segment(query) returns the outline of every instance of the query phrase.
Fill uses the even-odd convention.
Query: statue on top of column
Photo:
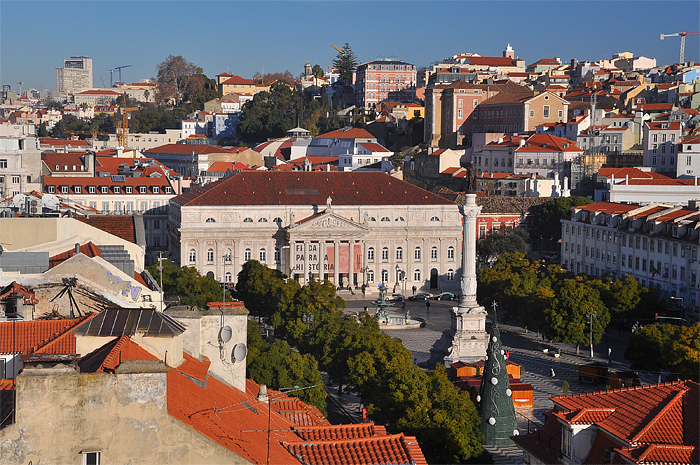
[[[332,203],[332,199],[329,195],[326,201],[327,210],[331,210],[332,209],[331,205]]]

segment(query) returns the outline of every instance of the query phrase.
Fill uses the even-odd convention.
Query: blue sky
[[[341,46],[348,41],[361,62],[381,57],[396,57],[421,67],[459,52],[471,52],[486,56],[499,56],[508,42],[528,64],[544,57],[560,56],[563,61],[608,59],[615,52],[628,51],[656,59],[659,64],[678,61],[680,38],[659,39],[660,33],[700,30],[700,1],[584,1],[516,1],[353,1],[171,1],[163,0],[129,1],[0,1],[0,84],[10,84],[17,90],[17,81],[24,81],[22,88],[55,89],[55,68],[62,66],[64,58],[83,54],[93,59],[95,87],[109,86],[109,68],[132,64],[122,71],[123,81],[132,82],[155,76],[155,67],[169,55],[181,55],[202,68],[210,78],[224,71],[250,78],[257,71],[274,72],[289,70],[296,75],[301,74],[305,60],[327,68],[336,54],[330,43]],[[686,59],[700,61],[700,42],[697,36],[686,38]]]

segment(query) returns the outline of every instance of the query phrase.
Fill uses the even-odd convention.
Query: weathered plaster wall
[[[16,423],[0,431],[0,462],[11,464],[82,464],[82,451],[100,451],[102,463],[123,464],[239,464],[250,463],[168,415],[165,366],[161,364],[161,371],[114,374],[82,374],[64,365],[54,368],[26,368],[17,378],[17,410]]]

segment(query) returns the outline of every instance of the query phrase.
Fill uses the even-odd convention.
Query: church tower
[[[503,57],[507,57],[512,59],[516,57],[515,56],[514,51],[509,42],[506,48],[503,52]]]
[[[312,67],[309,61],[307,61],[304,66],[304,77],[307,79],[311,77],[313,73],[312,71]]]

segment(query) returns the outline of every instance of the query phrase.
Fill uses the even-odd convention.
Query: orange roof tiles
[[[381,145],[377,143],[376,143],[364,142],[366,143],[362,143],[358,144],[360,145],[367,150],[373,153],[382,152],[390,152],[390,151]]]
[[[235,75],[231,77],[222,82],[221,84],[226,85],[245,85],[254,86],[255,84],[254,80],[247,79],[237,75]],[[218,75],[220,76],[227,75],[225,74],[221,74],[223,75]]]
[[[516,149],[517,152],[540,152],[544,151],[553,152],[583,152],[583,150],[567,139],[553,136],[549,134],[534,134],[526,140],[525,145],[521,146]]]
[[[0,322],[0,353],[12,353],[31,354],[35,352],[63,354],[75,354],[75,337],[67,332],[92,316],[73,319],[43,320]],[[43,348],[64,334],[69,337],[62,338],[59,344],[53,344],[50,351]]]
[[[92,258],[92,257],[101,256],[102,252],[100,248],[96,246],[93,242],[89,241],[88,243],[81,245],[79,249],[80,253]],[[75,255],[74,249],[72,249],[67,251],[60,254],[55,255],[49,258],[49,268],[52,268],[62,263],[70,258]]]
[[[154,153],[155,154],[170,154],[189,155],[193,152],[198,155],[202,154],[219,153],[239,153],[238,148],[232,149],[226,149],[226,148],[208,145],[175,144],[166,144],[161,146],[150,149],[144,152],[144,154]]]
[[[681,128],[680,122],[673,122],[669,123],[663,122],[647,122],[646,125],[652,130],[660,130],[664,129],[671,130],[680,130]],[[664,128],[663,125],[668,126]]]
[[[88,373],[96,373],[100,372],[113,373],[117,366],[124,361],[131,360],[158,360],[158,358],[131,340],[130,336],[119,336],[91,353],[86,355],[81,358],[79,364],[81,372]]]
[[[225,172],[229,170],[233,171],[238,170],[244,170],[249,168],[245,164],[238,162],[214,162],[208,169],[207,171],[216,172]]]
[[[638,205],[621,204],[609,202],[599,202],[592,204],[576,207],[573,208],[583,210],[594,212],[601,212],[611,214],[617,214],[626,213],[639,208]]]
[[[38,303],[38,301],[35,297],[34,293],[31,292],[27,289],[19,284],[15,281],[14,281],[0,290],[0,300],[8,298],[15,298],[19,296],[23,296],[23,303],[27,305],[33,305]]]
[[[75,219],[121,238],[132,243],[136,243],[136,229],[134,223],[134,217],[130,215],[93,215],[89,216],[79,216]]]
[[[60,146],[89,147],[89,142],[85,140],[69,140],[57,139],[46,137],[40,137],[39,139],[41,144],[45,144],[53,146]]]
[[[384,173],[374,172],[294,172],[275,171],[270,172],[248,170],[207,185],[176,197],[170,200],[184,206],[198,205],[324,205],[330,195],[335,205],[447,205],[452,203],[443,198],[405,182],[393,178]]]
[[[331,139],[329,138],[338,139],[356,139],[360,138],[365,139],[372,139],[376,140],[375,136],[370,133],[364,129],[360,128],[349,128],[347,129],[341,129],[318,135],[316,138],[325,139]]]

